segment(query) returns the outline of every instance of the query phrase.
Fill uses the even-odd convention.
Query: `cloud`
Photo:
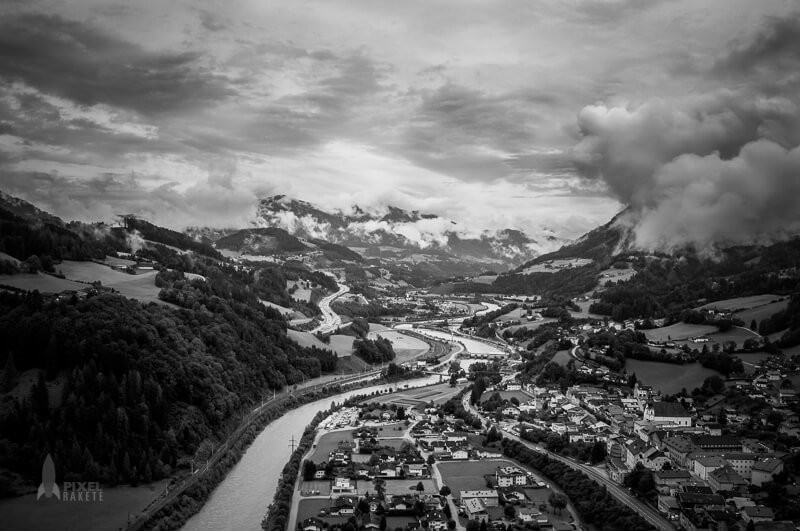
[[[422,93],[410,119],[402,134],[400,153],[421,166],[464,180],[490,181],[506,177],[514,172],[509,160],[530,151],[537,139],[538,128],[542,119],[535,110],[542,103],[537,95],[521,91],[493,94],[448,82],[434,90]]]
[[[218,102],[235,93],[231,85],[225,78],[214,74],[203,66],[198,53],[188,52],[156,53],[120,39],[92,26],[55,15],[26,13],[22,14],[5,14],[0,23],[0,78],[21,81],[46,93],[62,96],[83,105],[108,104],[147,114],[197,107],[210,102]]]
[[[715,244],[762,242],[770,233],[786,235],[781,228],[799,228],[800,208],[788,208],[786,200],[797,186],[797,174],[789,170],[795,166],[800,135],[800,112],[797,103],[784,97],[769,97],[749,92],[723,91],[671,102],[659,99],[645,101],[638,105],[618,106],[593,105],[583,108],[578,119],[582,138],[573,150],[574,161],[584,176],[591,180],[601,180],[620,201],[632,207],[636,220],[635,232],[637,245],[648,248],[670,248],[690,244],[703,248]]]
[[[659,168],[654,177],[654,195],[652,204],[642,208],[635,234],[638,247],[652,249],[672,249],[691,243],[701,250],[708,250],[719,244],[731,245],[773,242],[800,233],[800,158],[800,146],[789,150],[767,140],[757,140],[744,146],[738,156],[728,160],[722,159],[718,153],[702,156],[691,154],[683,155]]]
[[[800,62],[800,11],[788,17],[768,17],[761,26],[758,33],[752,39],[742,42],[735,43],[727,54],[715,62],[713,70],[719,74],[738,75],[747,75],[758,69],[796,68]]]
[[[227,227],[245,227],[254,218],[257,198],[252,191],[237,185],[235,176],[231,174],[231,165],[224,163],[210,168],[208,178],[181,190],[176,182],[168,183],[153,188],[145,185],[140,177],[134,174],[118,174],[108,173],[89,179],[72,179],[53,174],[37,172],[3,171],[3,190],[35,203],[46,211],[55,213],[65,219],[88,221],[110,221],[120,214],[136,214],[157,224],[178,229],[200,223],[206,226]]]

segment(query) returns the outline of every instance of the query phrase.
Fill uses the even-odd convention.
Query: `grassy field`
[[[316,463],[323,461],[327,461],[330,452],[337,448],[340,441],[352,442],[354,440],[352,430],[345,430],[327,433],[321,436],[318,442],[315,450],[310,459]]]
[[[164,489],[167,481],[162,481],[147,486],[131,487],[103,488],[103,502],[80,503],[62,502],[54,498],[37,500],[34,493],[20,497],[0,500],[0,514],[2,514],[2,529],[7,530],[62,529],[123,529],[126,525],[128,514],[136,514],[149,505]]]
[[[741,297],[712,302],[697,308],[700,309],[712,309],[732,311],[745,310],[768,304],[782,297],[771,294],[763,294],[749,297]]]
[[[331,516],[320,517],[318,512],[322,509],[328,510],[331,502],[326,498],[324,499],[304,499],[300,501],[298,509],[298,523],[309,517],[318,517],[330,525],[346,523],[348,517],[329,517]],[[387,526],[387,530],[391,531],[397,528],[405,529],[407,524],[413,522],[417,522],[415,518],[403,516],[386,516]],[[374,492],[374,488],[370,488],[370,492]],[[359,491],[361,491],[361,485],[359,482]]]
[[[593,261],[592,259],[576,258],[570,259],[560,259],[552,260],[550,264],[536,264],[527,268],[522,271],[522,274],[529,274],[537,272],[552,273],[565,268],[574,267],[579,267],[591,264]]]
[[[113,266],[127,266],[137,264],[134,260],[127,259],[109,256],[107,255],[104,261],[107,264]]]
[[[308,332],[299,331],[288,329],[287,334],[290,338],[302,346],[307,347],[315,346],[321,349],[329,349],[330,347],[321,341],[315,336]]]
[[[570,350],[564,350],[556,352],[551,361],[565,367],[570,360],[574,359],[570,354]]]
[[[787,307],[789,300],[785,299],[781,301],[759,306],[736,313],[737,317],[743,320],[745,326],[749,326],[753,319],[760,323],[763,319],[769,318],[774,314],[785,309]]]
[[[370,332],[369,338],[374,339],[377,335],[390,341],[396,354],[395,363],[400,364],[427,353],[430,349],[426,342],[416,338],[395,331],[387,330],[388,331]]]
[[[748,374],[753,374],[759,364],[764,360],[768,359],[773,356],[765,352],[758,352],[754,353],[740,353],[736,354],[743,362],[745,372]]]
[[[153,302],[166,304],[158,298],[159,289],[155,284],[156,271],[148,271],[133,275],[117,270],[105,265],[92,262],[80,262],[64,260],[61,264],[57,265],[56,269],[62,271],[67,279],[85,282],[100,281],[103,286],[114,288],[123,296],[136,299],[142,302]]]
[[[0,275],[0,285],[6,285],[21,289],[30,291],[37,290],[42,293],[59,293],[66,290],[73,290],[78,291],[87,287],[87,285],[65,279],[62,279],[48,275],[38,273],[34,274]]]
[[[633,268],[625,269],[610,268],[600,272],[599,282],[602,287],[608,281],[617,282],[626,281],[633,277],[636,273],[636,272]]]
[[[369,323],[369,332],[379,332],[384,331],[391,330],[391,328],[385,326],[377,323]]]
[[[695,337],[702,336],[716,332],[718,328],[714,326],[704,325],[698,325],[682,323],[676,323],[666,327],[643,331],[647,339],[657,341],[682,340],[691,337]]]
[[[423,406],[431,402],[438,404],[444,403],[460,391],[461,386],[454,387],[450,387],[448,383],[436,384],[438,385],[424,387],[416,389],[411,389],[380,396],[366,400],[365,402],[369,403],[373,402],[391,404],[393,403],[407,407],[412,407]]]
[[[331,349],[341,357],[351,355],[353,351],[353,343],[356,337],[345,335],[330,335],[330,343],[327,348]]]
[[[498,467],[513,465],[511,462],[504,460],[483,460],[481,461],[455,462],[441,462],[436,465],[440,471],[444,483],[449,486],[453,494],[454,498],[458,498],[460,490],[486,490],[486,482],[483,476],[489,474],[493,474]]]
[[[517,330],[523,328],[534,330],[544,324],[554,322],[558,320],[554,318],[543,318],[542,320],[534,321],[525,321],[519,325],[514,325],[507,328],[507,330],[512,331],[512,332]]]

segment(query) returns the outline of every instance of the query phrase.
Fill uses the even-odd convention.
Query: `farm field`
[[[436,464],[442,476],[443,483],[450,487],[454,498],[458,498],[460,490],[482,490],[486,489],[486,482],[483,476],[489,474],[493,474],[498,467],[514,465],[510,461],[504,460],[482,460],[476,461],[440,462]]]
[[[368,323],[369,325],[369,332],[379,332],[384,331],[391,330],[391,328],[385,326],[377,323]]]
[[[542,325],[548,323],[555,322],[558,320],[554,318],[543,318],[542,320],[526,322],[521,323],[523,324],[510,326],[506,329],[513,332],[519,329],[523,329],[523,328],[535,330]]]
[[[697,308],[700,309],[713,309],[731,311],[744,310],[753,308],[771,303],[782,297],[772,294],[764,294],[754,296],[733,298],[709,303]]]
[[[769,318],[774,314],[785,309],[788,305],[789,299],[784,299],[784,300],[759,306],[736,313],[737,317],[743,320],[745,326],[749,326],[752,320],[755,320],[760,323],[764,319]]]
[[[522,274],[529,274],[538,272],[551,273],[570,267],[579,267],[591,264],[593,261],[592,259],[576,258],[571,259],[561,259],[551,260],[547,263],[536,264],[527,268],[522,271]]]
[[[167,304],[158,298],[159,289],[155,284],[156,271],[149,271],[138,274],[132,275],[95,262],[79,262],[66,260],[56,266],[56,270],[61,270],[67,279],[85,282],[100,281],[103,286],[114,288],[123,296],[133,298],[143,302],[154,302],[162,304]]]
[[[511,311],[506,314],[500,316],[493,321],[500,323],[515,320],[523,320],[527,318],[527,311],[521,308],[516,309]]]
[[[417,338],[409,336],[393,330],[386,330],[382,331],[370,332],[368,338],[373,339],[377,336],[383,337],[391,342],[396,354],[395,363],[399,364],[407,361],[417,356],[427,353],[430,349],[426,342]]]
[[[698,325],[682,323],[675,323],[675,324],[665,327],[643,331],[647,339],[657,341],[683,340],[692,337],[702,336],[716,332],[718,328],[714,326],[704,325]]]
[[[37,290],[42,293],[59,293],[66,290],[73,290],[78,291],[87,287],[87,285],[65,279],[61,279],[53,276],[40,273],[34,274],[0,275],[0,285],[6,285],[21,289],[30,291]]]
[[[437,385],[405,390],[389,394],[376,397],[371,397],[362,403],[371,403],[394,404],[401,405],[408,408],[412,407],[423,406],[432,401],[435,404],[440,404],[445,402],[454,396],[460,391],[462,386],[450,387],[448,383],[437,384]]]

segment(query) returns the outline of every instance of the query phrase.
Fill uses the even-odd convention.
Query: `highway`
[[[311,331],[312,334],[319,333],[329,333],[334,331],[341,326],[341,317],[330,308],[330,304],[337,298],[344,294],[349,292],[350,288],[343,284],[337,284],[339,288],[338,291],[321,299],[318,305],[322,313],[322,320],[318,326]]]
[[[504,437],[521,443],[533,450],[547,455],[547,456],[583,473],[596,482],[604,486],[610,494],[623,504],[629,507],[657,529],[665,531],[674,531],[675,527],[656,510],[633,496],[614,481],[598,472],[595,468],[554,453],[536,444],[524,440],[504,430]],[[465,409],[480,417],[486,424],[494,424],[469,403],[469,393],[462,398]]]

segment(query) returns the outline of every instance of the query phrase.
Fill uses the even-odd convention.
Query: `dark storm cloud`
[[[796,68],[800,62],[800,12],[788,18],[768,18],[761,27],[755,38],[747,42],[735,44],[727,55],[716,61],[714,69],[717,73],[738,75],[751,73],[755,70],[763,69],[774,70],[780,68]]]
[[[9,126],[4,130],[0,125],[0,133],[12,134],[21,139],[25,148],[24,152],[17,154],[16,158],[40,158],[52,161],[86,163],[90,158],[98,162],[109,157],[123,156],[133,151],[140,153],[164,153],[173,152],[180,147],[174,141],[159,139],[111,129],[105,125],[81,116],[65,116],[62,111],[39,93],[29,92],[15,92],[8,87],[0,85],[0,94],[5,94],[5,98],[0,98],[0,123]],[[51,149],[46,151],[44,145]]]
[[[404,135],[403,153],[417,163],[425,167],[462,177],[466,180],[491,180],[507,176],[511,168],[508,163],[518,154],[529,150],[536,139],[537,128],[541,119],[534,109],[543,102],[541,95],[522,92],[506,93],[493,95],[451,83],[447,83],[435,90],[423,94],[420,103],[411,117]]]
[[[30,14],[6,15],[0,23],[0,79],[19,80],[43,92],[57,95],[85,105],[92,105],[102,103],[133,110],[146,114],[199,106],[204,103],[218,101],[234,93],[227,81],[202,67],[197,53],[153,53],[82,23],[65,19],[56,15]]]

